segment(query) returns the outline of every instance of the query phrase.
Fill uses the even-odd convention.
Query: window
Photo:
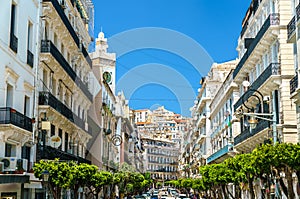
[[[18,45],[18,38],[17,38],[15,33],[16,33],[17,26],[16,19],[17,18],[16,15],[16,5],[12,4],[11,11],[11,19],[10,36],[10,48],[16,53],[17,53]]]
[[[5,143],[5,157],[16,157],[16,146],[8,143]]]
[[[48,91],[49,90],[48,87],[48,72],[45,70],[43,70],[43,91]]]
[[[29,161],[30,157],[30,152],[31,148],[27,146],[23,146],[22,148],[22,152],[21,157],[23,159],[28,159]]]
[[[25,96],[24,101],[24,115],[29,117],[30,115],[30,98],[27,96]]]
[[[51,124],[51,134],[50,135],[51,137],[55,135],[55,125]]]
[[[13,107],[13,86],[12,86],[9,84],[7,84],[7,90],[6,103],[6,107]]]
[[[67,132],[65,132],[65,138],[64,147],[66,152],[68,152],[69,148],[69,136]]]
[[[32,52],[33,52],[32,46],[33,40],[33,25],[29,20],[28,25],[28,31],[27,35],[28,33],[27,44],[27,64],[31,66],[32,68],[33,66],[33,57],[34,57]]]
[[[59,128],[58,132],[58,136],[62,139],[62,129]],[[62,143],[58,148],[61,150],[62,148]]]

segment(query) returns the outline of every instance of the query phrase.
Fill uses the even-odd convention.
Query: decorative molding
[[[24,81],[24,89],[29,92],[32,92],[34,90],[34,86],[32,85],[30,85],[32,84],[26,81]]]
[[[8,66],[6,66],[5,69],[6,74],[5,77],[5,81],[8,82],[9,82],[9,80],[13,82],[15,85],[17,81],[20,76],[11,68]]]

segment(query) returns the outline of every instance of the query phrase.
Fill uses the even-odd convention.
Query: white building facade
[[[29,183],[29,174],[19,175],[16,173],[23,172],[28,172],[32,167],[34,160],[33,150],[34,134],[34,121],[36,107],[35,103],[35,73],[38,66],[38,62],[39,14],[40,5],[38,1],[29,1],[24,0],[12,1],[1,1],[0,12],[0,21],[2,29],[0,33],[0,127],[0,197],[29,198],[33,193],[28,189],[24,187],[24,183]]]

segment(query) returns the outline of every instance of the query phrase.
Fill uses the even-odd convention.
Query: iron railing
[[[297,20],[298,22],[300,19],[300,1],[296,8],[296,12]]]
[[[60,113],[70,121],[82,129],[90,134],[89,130],[86,130],[85,127],[85,122],[74,113],[73,113],[71,109],[70,109],[49,92],[44,91],[39,93],[39,105],[48,105],[50,106],[58,112]]]
[[[290,81],[290,94],[294,93],[298,87],[298,74],[296,74]]]
[[[269,128],[270,124],[270,122],[266,120],[260,120],[257,125],[255,129],[250,130],[250,128],[246,129],[239,134],[238,136],[234,138],[234,145],[236,145],[244,141],[258,133],[267,128]]]
[[[92,63],[88,53],[87,52],[85,48],[80,41],[74,29],[69,20],[65,14],[64,9],[63,9],[58,1],[59,0],[43,0],[43,2],[51,2],[56,11],[60,17],[62,21],[66,27],[74,41],[78,47],[78,48],[82,49],[82,52],[84,56],[90,67],[92,67]],[[71,1],[71,2],[73,6],[75,5],[76,1]]]
[[[260,75],[251,85],[251,90],[246,91],[239,99],[234,105],[234,111],[236,111],[242,104],[244,99],[246,102],[253,94],[253,90],[258,90],[264,82],[265,82],[273,75],[280,75],[281,71],[280,63],[271,63]]]
[[[12,108],[8,107],[4,107],[0,108],[0,124],[12,124],[25,130],[32,132],[32,124],[33,120]]]
[[[271,26],[275,25],[279,25],[280,21],[279,20],[279,14],[277,13],[271,13],[264,23],[254,39],[253,40],[251,44],[249,46],[247,50],[239,62],[233,73],[233,78],[235,78],[243,66],[246,61],[253,51],[261,39],[269,28]]]
[[[51,54],[62,67],[71,78],[76,84],[83,92],[91,102],[93,99],[93,97],[88,88],[77,75],[71,67],[64,57],[59,51],[53,43],[49,40],[42,40],[41,43],[41,52],[44,53],[51,53]]]
[[[295,15],[288,24],[287,27],[288,40],[289,38],[290,40],[292,36],[295,32],[296,28],[296,20]]]
[[[79,163],[84,163],[91,164],[91,161],[81,157],[77,155],[72,154],[65,151],[59,150],[61,149],[54,148],[50,146],[44,145],[46,146],[40,145],[38,145],[38,150],[40,151],[39,153],[41,154],[40,158],[42,159],[46,159],[53,160],[57,158],[58,158],[61,160],[73,161],[77,161]]]
[[[207,163],[209,163],[221,157],[229,152],[229,148],[233,146],[230,145],[227,145],[225,146],[221,149],[217,151],[211,155],[207,158]]]

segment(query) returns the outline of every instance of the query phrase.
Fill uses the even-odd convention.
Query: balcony
[[[291,95],[297,90],[298,86],[298,74],[294,76],[290,81],[290,93]]]
[[[279,20],[279,14],[277,13],[271,13],[264,23],[254,39],[253,40],[247,49],[247,50],[243,56],[235,69],[233,73],[233,78],[235,79],[237,75],[238,75],[245,63],[248,59],[254,50],[258,45],[263,37],[266,35],[266,37],[271,37],[275,36],[272,34],[264,34],[273,26],[279,26],[280,21]]]
[[[58,0],[43,0],[43,2],[51,2],[54,8],[58,14],[65,26],[69,32],[74,41],[78,47],[78,48],[82,49],[83,56],[84,56],[90,67],[92,67],[92,62],[84,46],[81,44],[79,39],[76,33],[69,20],[65,14],[63,9]],[[75,4],[73,3],[77,3],[73,0],[71,0],[73,6]]]
[[[296,17],[294,16],[291,20],[287,26],[288,42],[288,43],[292,43],[296,42]]]
[[[88,88],[76,74],[71,67],[64,57],[50,40],[42,40],[41,43],[41,53],[50,53],[60,65],[69,76],[76,84],[82,91],[91,102],[93,99],[93,97]]]
[[[39,92],[39,105],[48,105],[54,109],[61,114],[70,121],[79,127],[83,130],[86,131],[85,128],[85,122],[74,113],[65,105],[49,92]],[[89,134],[89,129],[88,131]],[[88,128],[90,129],[92,128]]]
[[[227,154],[227,153],[232,152],[232,145],[227,145],[225,146],[221,149],[211,155],[207,158],[207,164],[211,163],[211,162],[215,161],[220,158]]]
[[[263,86],[261,85],[268,85],[272,88],[274,81],[273,81],[275,77],[280,75],[280,64],[278,63],[271,63],[251,85],[251,89],[258,90]],[[243,100],[246,101],[253,95],[253,92],[249,90],[245,92],[234,105],[234,111],[235,111],[243,104]],[[270,78],[273,76],[274,76],[274,78]]]
[[[13,34],[11,34],[10,37],[10,47],[16,54],[18,50],[18,38]]]
[[[48,146],[38,145],[37,153],[40,154],[40,158],[42,159],[46,159],[53,160],[56,158],[58,158],[61,160],[73,161],[77,161],[79,163],[84,163],[91,164],[91,161],[90,161],[86,159],[70,153],[63,151],[59,149],[54,148],[50,146]]]
[[[198,117],[198,119],[196,123],[196,127],[199,127],[205,124],[206,120],[206,113],[204,112],[205,113],[201,113]]]
[[[14,109],[7,107],[3,107],[1,108],[0,109],[0,124],[11,124],[23,129],[27,131],[32,132],[33,128],[32,127],[32,119],[22,114]]]
[[[300,20],[300,1],[296,8],[296,10],[297,22]]]
[[[265,120],[260,120],[262,121],[259,121],[255,129],[250,130],[250,128],[246,129],[247,130],[242,131],[242,133],[238,135],[238,136],[234,138],[234,146],[235,146],[243,142],[249,138],[257,134],[263,130],[267,128],[269,128],[270,122]],[[255,138],[254,143],[256,140]],[[247,144],[249,144],[248,141]],[[256,144],[258,144],[257,142]]]
[[[32,52],[29,50],[27,50],[27,64],[32,67],[33,67],[34,60],[34,56]]]

